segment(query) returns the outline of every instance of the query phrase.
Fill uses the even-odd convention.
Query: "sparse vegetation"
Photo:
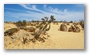
[[[42,18],[42,21],[40,25],[39,26],[39,32],[38,30],[35,34],[35,39],[41,38],[39,36],[44,32],[51,30],[50,29],[50,23],[54,21],[54,19],[55,21],[54,16],[51,15],[50,19],[49,21],[47,17]],[[48,24],[49,26],[47,29]]]
[[[26,24],[26,20],[22,20],[24,21],[20,21],[16,22],[16,26],[19,27],[24,26],[25,28]]]
[[[35,28],[33,27],[27,27],[23,29],[27,31],[30,32],[35,32]]]
[[[73,21],[68,22],[71,23],[73,23]]]
[[[82,28],[84,28],[84,20],[82,20],[79,22]]]
[[[10,35],[8,36],[10,36],[19,31],[19,29],[17,28],[12,28],[4,32],[4,36]]]
[[[6,25],[6,23],[11,24],[15,26],[15,28],[13,28],[9,26],[8,25],[9,30],[8,28],[4,33],[5,39],[5,43],[8,39],[13,43],[7,44],[8,42],[4,44],[7,45],[14,44],[16,46],[20,46],[18,45],[22,46],[23,45],[24,46],[28,44],[30,44],[28,46],[33,48],[32,45],[32,44],[36,44],[37,46],[37,42],[39,46],[40,45],[43,43],[46,44],[44,43],[48,44],[47,42],[50,42],[49,45],[47,46],[51,45],[52,42],[51,37],[54,41],[55,39],[58,35],[58,38],[55,40],[59,39],[60,36],[62,39],[58,40],[59,41],[63,39],[67,36],[68,36],[68,37],[73,35],[69,34],[71,32],[75,32],[71,34],[75,35],[73,34],[75,33],[80,34],[78,33],[82,31],[81,30],[83,31],[84,30],[80,29],[82,27],[83,28],[84,28],[84,22],[82,19],[80,22],[76,22],[70,21],[71,22],[63,21],[55,21],[55,19],[53,15],[51,15],[50,18],[46,17],[41,18],[41,20],[35,20],[37,21],[33,20],[28,22],[26,20],[14,22],[5,22]],[[18,44],[13,42],[16,42],[17,40]],[[81,24],[81,27],[78,27],[80,26]],[[67,33],[68,31],[68,35]]]

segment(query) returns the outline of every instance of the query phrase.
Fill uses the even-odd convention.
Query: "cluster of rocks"
[[[71,26],[68,22],[67,24],[63,23],[62,23],[59,28],[59,31],[63,31],[74,32],[80,32],[80,29],[77,25],[73,24]],[[70,27],[68,28],[67,29],[67,25],[70,25]]]

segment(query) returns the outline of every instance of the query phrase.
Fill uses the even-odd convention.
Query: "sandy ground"
[[[25,44],[22,44],[22,41],[20,39],[16,40],[10,38],[10,36],[4,36],[4,48],[7,49],[84,49],[84,31],[78,32],[80,33],[70,32],[58,31],[58,29],[60,25],[59,23],[59,25],[55,25],[51,24],[51,28],[48,32],[48,34],[51,36],[47,39],[46,40],[46,41],[42,43],[42,42],[37,41],[36,43],[29,42]],[[10,28],[17,27],[15,25],[11,24],[9,24],[9,25],[5,23],[4,26],[4,30],[5,28],[4,32],[5,31]],[[21,33],[25,31],[21,30],[19,32]]]

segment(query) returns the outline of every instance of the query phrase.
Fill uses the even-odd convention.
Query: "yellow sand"
[[[72,32],[58,31],[58,29],[60,25],[59,23],[59,25],[55,25],[51,24],[51,28],[48,32],[48,34],[51,36],[47,39],[45,39],[47,40],[43,43],[37,41],[36,43],[29,42],[25,44],[21,44],[23,43],[19,40],[21,39],[16,40],[12,40],[9,36],[4,36],[4,48],[7,49],[84,49],[84,33],[83,29],[82,31],[78,33]],[[9,26],[15,27],[15,25],[9,24]],[[4,23],[5,27],[5,29],[7,25],[5,24]]]

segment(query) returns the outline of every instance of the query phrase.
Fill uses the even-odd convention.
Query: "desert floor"
[[[83,29],[82,31],[78,33],[72,32],[58,31],[60,24],[59,25],[55,25],[51,24],[51,28],[48,32],[48,33],[50,36],[46,41],[42,43],[37,41],[36,43],[29,42],[25,44],[21,44],[23,43],[18,39],[19,40],[13,40],[9,37],[11,36],[4,36],[4,48],[7,49],[84,49],[84,33]],[[8,24],[4,23],[4,31],[8,30],[10,28],[16,27],[16,26],[12,24]],[[20,30],[20,33],[24,31],[22,30]]]

